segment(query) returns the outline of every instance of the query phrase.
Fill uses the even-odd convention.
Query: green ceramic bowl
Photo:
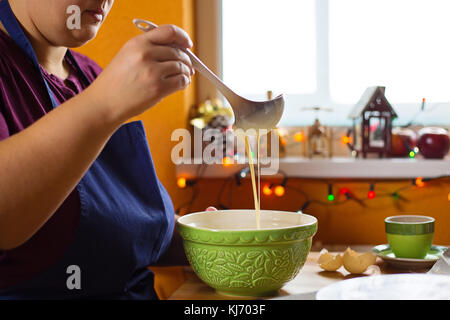
[[[406,258],[423,259],[426,255],[432,244],[434,232],[434,225],[435,219],[431,217],[416,215],[403,215],[399,216],[393,216],[385,219],[385,229],[388,242],[392,251],[397,258]]]
[[[180,218],[177,223],[177,228],[184,241],[184,246],[187,257],[194,271],[200,279],[220,293],[236,296],[266,296],[273,295],[285,284],[296,276],[304,264],[311,247],[312,239],[317,230],[317,219],[310,215],[288,212],[262,210],[260,216],[260,229],[256,229],[256,214],[254,210],[228,210],[212,212],[202,212],[186,215]]]

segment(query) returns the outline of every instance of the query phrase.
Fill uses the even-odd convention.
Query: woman
[[[155,174],[141,121],[122,124],[154,105],[164,97],[189,85],[193,70],[189,57],[180,48],[189,48],[193,44],[186,32],[172,25],[163,26],[129,40],[103,72],[91,59],[67,49],[82,45],[94,38],[113,4],[114,0],[0,0],[0,274],[0,299],[41,299],[68,298],[147,299],[157,298],[153,288],[153,274],[147,269],[149,265],[166,260],[172,250],[179,250],[179,241],[173,240],[174,213],[170,198]],[[80,9],[80,28],[68,28],[68,7],[75,5]]]

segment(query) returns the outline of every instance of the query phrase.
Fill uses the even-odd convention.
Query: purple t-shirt
[[[52,104],[41,76],[32,63],[11,38],[0,29],[0,141],[5,139],[25,129],[40,118],[46,115],[52,108]],[[0,251],[0,289],[16,285],[52,267],[62,256],[74,238],[80,215],[80,202],[78,193],[75,188],[57,211],[37,233],[25,243],[19,247],[9,251]],[[74,68],[68,59],[71,71],[69,77],[64,81],[56,76],[49,74],[41,67],[44,75],[58,103],[62,103],[76,95],[87,87],[77,75]],[[88,79],[91,83],[101,72],[101,68],[94,62],[85,56],[72,51],[73,56]]]

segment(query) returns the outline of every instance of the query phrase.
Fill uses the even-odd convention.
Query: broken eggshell
[[[343,256],[343,264],[345,269],[349,272],[353,274],[361,274],[365,272],[368,268],[370,266],[374,264],[376,260],[376,255],[370,252],[359,254],[353,250],[349,246]]]
[[[317,261],[320,267],[325,270],[328,271],[335,271],[340,268],[343,264],[343,259],[341,254],[338,254],[334,255],[330,253],[325,249],[322,249],[322,250],[319,257]]]

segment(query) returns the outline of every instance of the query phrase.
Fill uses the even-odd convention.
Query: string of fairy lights
[[[280,171],[281,178],[280,183],[276,183],[272,180],[267,180],[263,179],[261,182],[261,193],[263,197],[276,197],[281,198],[286,195],[286,190],[290,190],[302,196],[303,202],[296,210],[304,212],[314,204],[324,206],[334,206],[346,204],[352,201],[366,208],[366,201],[373,201],[377,198],[390,198],[395,201],[402,201],[407,202],[411,201],[402,194],[408,189],[415,188],[423,188],[432,183],[437,181],[450,183],[450,176],[446,175],[430,178],[417,177],[411,180],[400,187],[388,192],[377,192],[376,186],[383,182],[357,182],[358,186],[362,184],[367,185],[365,196],[360,196],[361,192],[356,192],[344,184],[348,184],[348,180],[341,182],[337,180],[330,181],[319,179],[313,179],[316,181],[324,184],[326,188],[321,200],[315,199],[311,199],[305,191],[291,183],[294,179],[289,178],[284,172]],[[245,167],[232,174],[223,181],[218,193],[215,206],[220,209],[231,209],[233,205],[232,188],[242,186],[242,180],[248,178],[249,174],[249,168]],[[199,193],[199,186],[197,182],[202,176],[206,166],[200,166],[197,170],[197,178],[193,180],[189,180],[183,177],[178,178],[177,183],[179,188],[183,188],[193,187],[193,192],[190,200],[180,206],[177,210],[178,215],[183,210],[189,213]],[[223,198],[228,186],[228,202]],[[446,197],[450,203],[450,192],[447,191]]]

